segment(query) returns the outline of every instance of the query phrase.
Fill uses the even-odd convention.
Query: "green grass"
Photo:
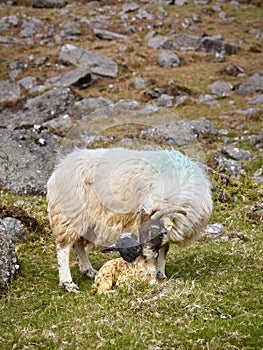
[[[18,244],[17,253],[21,267],[21,272],[1,297],[0,348],[7,349],[156,349],[263,349],[262,326],[262,294],[263,290],[262,275],[262,239],[263,223],[250,219],[242,205],[237,206],[234,202],[227,205],[217,202],[211,222],[223,222],[225,227],[221,238],[214,240],[202,240],[193,247],[181,250],[173,246],[168,256],[167,269],[168,279],[152,287],[142,283],[129,287],[120,288],[105,296],[91,296],[89,292],[92,282],[79,274],[76,264],[71,267],[74,281],[78,284],[81,290],[81,294],[70,294],[59,288],[54,242],[48,233],[39,240]],[[91,253],[90,257],[94,267],[99,268],[108,257],[100,253]]]

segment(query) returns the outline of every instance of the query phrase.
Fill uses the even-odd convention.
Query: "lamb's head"
[[[129,232],[121,234],[115,244],[103,250],[104,253],[118,251],[123,259],[128,262],[133,262],[137,259],[136,258],[142,255],[142,247],[138,240],[138,239],[135,234]]]

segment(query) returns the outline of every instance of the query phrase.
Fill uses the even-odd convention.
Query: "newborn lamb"
[[[141,247],[135,235],[131,233],[125,233],[120,236],[115,245],[105,249],[103,252],[119,251],[122,257],[120,258],[109,260],[102,266],[96,275],[94,283],[91,290],[91,294],[104,294],[110,291],[115,286],[127,284],[132,284],[139,281],[149,281],[150,285],[156,283],[156,267],[158,254],[154,255],[149,259],[149,257],[144,257],[140,254],[134,261],[133,256],[138,254],[141,249]],[[136,250],[137,254],[134,254]]]

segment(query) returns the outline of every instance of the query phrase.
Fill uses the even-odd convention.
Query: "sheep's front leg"
[[[76,257],[79,267],[80,271],[82,274],[87,276],[92,279],[96,277],[95,276],[97,272],[92,266],[92,265],[85,251],[85,248],[83,242],[80,240],[79,240],[75,242],[73,246],[74,253]]]
[[[165,246],[160,248],[159,253],[158,263],[157,268],[157,277],[160,278],[167,278],[166,274],[165,273],[166,258],[168,250],[169,250],[169,245],[167,245]]]
[[[75,293],[79,292],[79,289],[77,285],[73,283],[70,270],[69,263],[69,259],[71,247],[73,245],[69,244],[61,246],[60,244],[57,244],[57,258],[58,262],[59,278],[59,285],[63,288],[67,290],[69,292],[75,292]]]

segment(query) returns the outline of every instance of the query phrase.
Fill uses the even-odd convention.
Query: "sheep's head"
[[[175,217],[174,216],[175,210],[171,208],[155,211],[149,214],[143,208],[138,214],[138,223],[140,235],[140,243],[142,246],[142,255],[147,257],[147,259],[151,259],[154,255],[158,254],[159,249],[163,246],[169,243],[171,237],[173,233],[176,233]],[[186,213],[179,213],[177,209],[176,216],[181,215],[181,214],[185,217]]]
[[[123,259],[128,262],[134,262],[138,256],[142,255],[142,247],[138,240],[138,239],[135,234],[131,233],[128,232],[121,235],[118,239],[115,244],[103,250],[104,253],[116,251],[118,251]]]

